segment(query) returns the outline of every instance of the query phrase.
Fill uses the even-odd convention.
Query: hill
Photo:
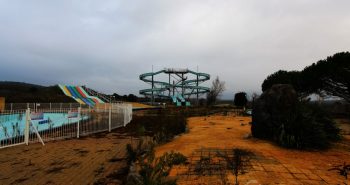
[[[57,85],[51,86],[43,86],[39,85],[20,82],[0,81],[0,97],[5,97],[6,99],[6,103],[31,103],[38,102],[42,103],[55,102],[61,102],[66,103],[71,102],[75,102],[74,100],[64,95],[60,89]]]

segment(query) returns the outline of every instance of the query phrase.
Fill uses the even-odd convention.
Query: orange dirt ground
[[[152,108],[153,106],[148,105],[136,102],[128,102],[126,103],[131,103],[133,108],[137,108],[135,109],[140,108]]]
[[[231,148],[236,147],[249,149],[259,156],[259,160],[253,161],[253,169],[246,174],[239,176],[239,181],[244,184],[341,184],[343,178],[333,171],[327,171],[334,164],[341,164],[345,162],[350,163],[350,137],[346,136],[341,142],[337,143],[330,149],[326,151],[301,151],[284,149],[266,141],[255,139],[243,139],[244,134],[250,133],[249,123],[251,119],[247,117],[221,116],[212,116],[208,117],[197,117],[189,118],[189,132],[177,137],[171,142],[156,148],[158,156],[167,151],[178,151],[190,157],[195,149],[206,148]],[[120,132],[115,131],[111,133],[103,133],[78,139],[72,139],[46,143],[44,147],[39,143],[35,144],[17,146],[0,150],[0,184],[80,184],[92,184],[97,180],[106,176],[126,166],[125,160],[120,160],[125,157],[125,146],[132,139]],[[179,184],[214,184],[219,180],[202,177],[197,177],[193,179],[181,175],[186,166],[173,169],[171,176],[179,175]],[[233,182],[233,177],[229,176],[230,182]],[[244,126],[239,125],[244,122]],[[134,140],[134,144],[138,142]]]
[[[126,165],[126,161],[121,159],[125,158],[125,145],[131,142],[131,137],[119,133],[114,132],[110,133],[102,133],[78,139],[74,139],[51,142],[47,142],[45,147],[38,143],[27,146],[23,145],[2,149],[0,151],[0,185],[13,184],[24,184],[28,185],[37,184],[62,184],[69,185],[92,184],[97,180],[110,174]]]
[[[302,151],[286,149],[277,146],[270,142],[252,138],[248,139],[244,139],[245,135],[250,133],[250,117],[218,116],[211,116],[209,117],[196,117],[190,118],[188,122],[189,132],[176,138],[171,142],[156,148],[157,157],[165,152],[173,151],[180,152],[189,157],[196,149],[205,148],[216,148],[227,149],[236,147],[250,150],[259,156],[256,160],[252,161],[253,168],[247,173],[238,177],[240,184],[342,184],[344,178],[333,171],[327,171],[334,165],[342,164],[345,162],[350,163],[350,138],[347,134],[343,140],[333,145],[331,149],[324,151]],[[209,177],[190,177],[186,174],[187,166],[175,167],[171,172],[171,176],[178,176],[178,184],[221,184],[220,180]],[[234,182],[234,176],[228,175],[229,182]],[[241,127],[241,123],[246,124]]]

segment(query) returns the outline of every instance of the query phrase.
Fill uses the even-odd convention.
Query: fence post
[[[27,108],[26,112],[26,116],[25,129],[25,134],[24,132],[25,138],[25,144],[28,145],[29,143],[29,132],[30,116],[30,108]]]
[[[52,108],[51,102],[50,103],[50,112]]]
[[[62,110],[62,103],[60,103],[60,113]]]
[[[80,126],[81,112],[81,107],[78,107],[78,116],[77,129],[77,138],[79,138],[79,130],[80,132],[79,128],[80,130]]]
[[[12,113],[13,105],[13,103],[11,103],[10,106],[10,113]]]
[[[126,107],[124,104],[123,109],[124,122],[123,125],[125,128],[126,124]]]
[[[112,108],[112,104],[108,104],[110,105],[109,108],[109,132],[111,132],[111,118]]]
[[[128,123],[130,123],[132,120],[133,116],[133,112],[132,105],[129,105],[128,108],[128,117],[129,115],[128,119]]]

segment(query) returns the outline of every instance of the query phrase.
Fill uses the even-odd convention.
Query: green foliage
[[[322,95],[326,95],[337,96],[342,98],[348,102],[350,102],[350,52],[341,52],[327,58],[327,59],[318,61],[318,62],[306,67],[301,71],[284,71],[280,70],[268,76],[264,81],[262,85],[262,90],[264,91],[270,88],[275,84],[291,84],[301,97],[305,97],[313,93],[317,93]]]
[[[280,145],[285,147],[302,149],[305,148],[326,148],[330,145],[330,141],[334,141],[340,139],[339,130],[335,125],[328,115],[315,105],[312,105],[305,102],[300,102],[297,106],[296,111],[287,116],[285,120],[276,131],[277,135],[274,136],[274,140],[276,140]]]
[[[133,94],[125,95],[120,95],[116,93],[113,93],[112,96],[115,101],[125,101],[132,102],[136,102],[139,100],[139,96],[138,98],[137,96]]]
[[[223,158],[226,161],[228,169],[230,169],[230,170],[235,177],[235,184],[238,185],[238,175],[247,173],[247,171],[250,166],[250,162],[251,158],[255,155],[251,152],[247,150],[236,148],[235,147],[232,151],[232,155],[231,156],[231,152],[219,152],[217,153],[219,157]]]
[[[194,171],[195,171],[197,175],[210,175],[211,173],[210,169],[211,163],[211,158],[207,156],[200,156],[200,157],[199,161],[195,164],[195,168]]]
[[[134,149],[133,146],[131,144],[127,144],[126,146],[127,156],[127,160],[128,164],[130,164],[140,159],[143,155],[147,155],[148,154],[154,150],[154,145],[155,144],[150,142],[146,143],[142,140],[139,140],[139,141],[136,147]]]
[[[169,174],[171,169],[174,165],[178,165],[183,164],[187,161],[186,157],[180,153],[176,153],[172,152],[163,154],[161,157],[157,158],[155,156],[154,151],[149,153],[146,157],[139,161],[140,163],[141,170],[139,172],[142,178],[143,182],[144,185],[176,185],[176,180],[174,179],[168,179],[167,177]]]
[[[141,139],[137,146],[134,149],[129,143],[127,146],[127,154],[128,164],[135,163],[140,166],[139,174],[143,185],[167,185],[176,184],[176,180],[166,178],[169,174],[171,169],[174,165],[178,165],[183,164],[187,161],[186,157],[180,153],[176,153],[172,152],[163,154],[161,157],[157,158],[155,156],[154,147],[153,143],[144,144]]]
[[[339,174],[340,175],[344,177],[344,184],[346,184],[347,185],[348,175],[350,172],[350,164],[346,164],[346,163],[345,161],[342,165],[338,165],[328,170],[331,171],[337,171]]]
[[[187,123],[186,118],[187,118],[185,114],[180,112],[175,114],[169,115],[165,113],[157,114],[158,115],[145,116],[139,117],[141,116],[134,116],[132,122],[126,128],[138,136],[142,135],[146,135],[153,136],[155,142],[159,144],[164,143],[170,141],[173,137],[186,131],[186,127]]]
[[[253,110],[253,116],[252,133],[254,137],[262,138],[272,140],[278,143],[279,145],[290,148],[304,149],[309,148],[315,148],[320,149],[327,148],[330,144],[330,142],[340,139],[339,131],[334,122],[326,112],[321,109],[318,105],[303,101],[297,101],[289,108],[275,108],[278,107],[282,107],[277,103],[272,103],[270,107],[261,107],[263,108]],[[264,109],[266,110],[264,114],[259,113]],[[265,102],[265,105],[269,104]]]
[[[144,135],[145,131],[146,131],[144,126],[140,125],[139,126],[137,129],[137,135],[141,136]]]
[[[294,88],[296,90],[299,92],[302,91],[303,87],[301,86],[300,79],[300,72],[296,71],[288,71],[280,70],[268,76],[264,81],[262,85],[262,90],[263,92],[270,88],[275,84],[291,84]]]
[[[236,93],[234,97],[234,102],[235,106],[241,107],[245,107],[246,106],[248,101],[247,98],[247,94],[244,92],[238,92],[240,93]]]
[[[186,127],[187,123],[186,118],[184,115],[185,114],[176,114],[178,115],[170,116],[159,116],[158,119],[163,122],[163,123],[157,130],[154,135],[154,140],[159,144],[164,143],[170,141],[173,137],[186,131]]]
[[[127,158],[128,164],[132,164],[131,163],[136,161],[137,155],[135,150],[133,149],[131,144],[127,144],[126,146],[127,154]]]

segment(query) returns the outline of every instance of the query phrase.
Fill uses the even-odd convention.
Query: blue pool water
[[[24,113],[22,114],[0,115],[0,140],[1,140],[18,136],[24,135],[25,125],[25,115]],[[69,118],[68,120],[68,114],[66,113],[44,113],[44,119],[42,120],[35,120],[31,121],[34,127],[38,129],[38,131],[43,131],[52,128],[60,127],[61,126],[78,122],[79,118]],[[87,119],[87,117],[83,117],[79,120],[83,120]]]

